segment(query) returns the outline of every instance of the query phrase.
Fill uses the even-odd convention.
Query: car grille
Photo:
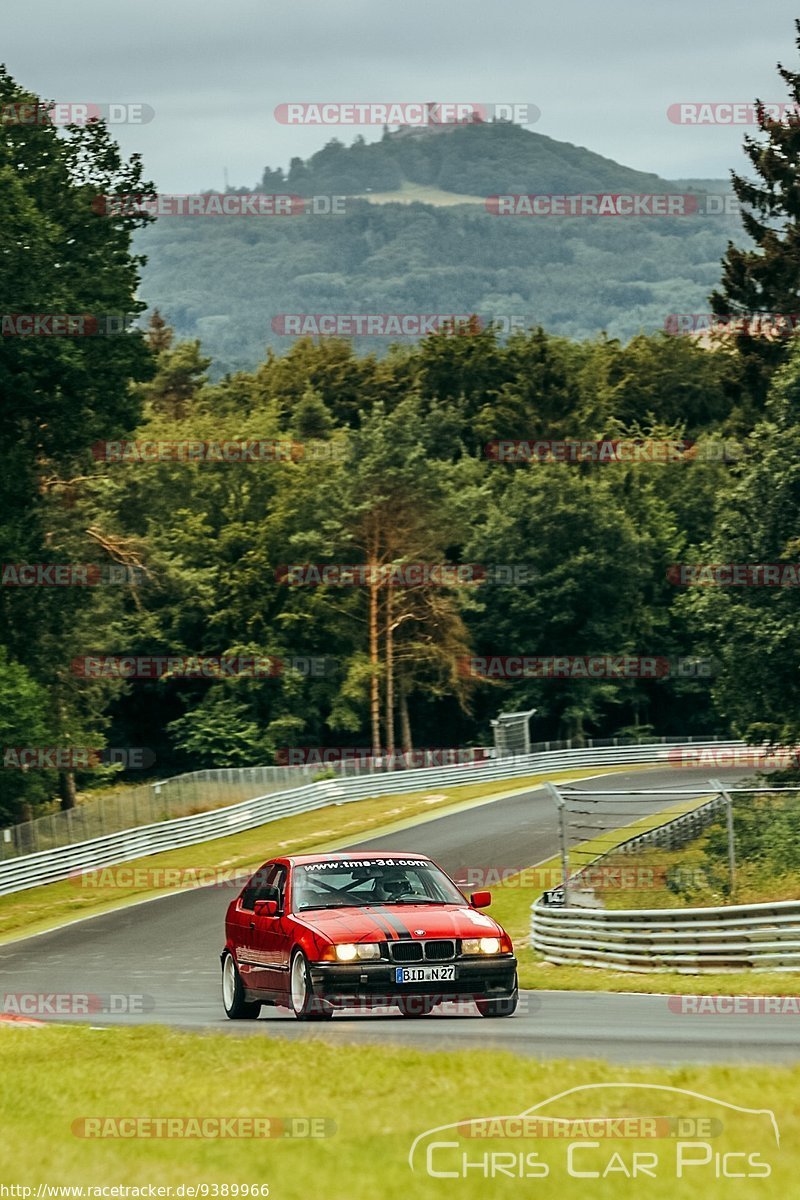
[[[434,960],[439,961],[447,959],[451,959],[455,957],[455,943],[451,940],[432,940],[425,943],[425,957],[430,960]]]
[[[407,963],[421,961],[423,957],[423,948],[422,943],[407,941],[389,942],[392,959],[396,962]]]
[[[388,943],[392,960],[396,962],[406,963],[419,962],[425,959],[429,961],[444,961],[455,957],[455,944],[453,940],[447,939],[441,939],[422,942],[402,940]]]

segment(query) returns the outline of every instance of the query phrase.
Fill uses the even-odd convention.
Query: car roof
[[[431,862],[427,856],[412,852],[393,851],[385,852],[377,851],[359,852],[342,851],[330,853],[313,853],[283,856],[282,860],[292,865],[301,865],[314,862],[343,860],[347,862],[360,861],[368,862],[376,859],[386,861],[398,859],[404,861],[413,860],[423,862]]]

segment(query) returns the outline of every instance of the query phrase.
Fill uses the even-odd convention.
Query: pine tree
[[[743,207],[740,220],[754,247],[741,250],[730,241],[723,262],[722,286],[709,296],[713,314],[724,318],[761,313],[788,315],[800,313],[800,74],[779,64],[777,70],[788,88],[791,101],[796,108],[784,121],[770,116],[761,100],[755,102],[760,136],[745,135],[744,151],[759,178],[751,180],[731,172],[733,192]],[[763,401],[773,370],[786,358],[793,321],[776,323],[784,331],[778,336],[765,336],[749,321],[735,333],[736,348],[745,356],[748,381],[758,399]],[[796,45],[800,52],[800,20],[796,20]]]

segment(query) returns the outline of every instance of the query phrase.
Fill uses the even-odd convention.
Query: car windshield
[[[465,904],[464,897],[442,871],[433,864],[425,861],[399,860],[322,861],[295,866],[292,881],[292,906],[295,911],[318,909],[394,904]]]

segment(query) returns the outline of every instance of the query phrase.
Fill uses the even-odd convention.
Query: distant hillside
[[[150,306],[158,306],[182,337],[200,337],[218,372],[254,366],[269,347],[287,349],[292,339],[280,332],[282,314],[476,313],[505,323],[541,324],[550,331],[581,339],[602,331],[625,340],[640,331],[662,328],[670,312],[707,312],[707,294],[719,281],[721,259],[729,237],[742,241],[740,222],[734,217],[636,217],[500,218],[486,211],[481,198],[495,193],[662,192],[726,190],[726,181],[669,181],[625,167],[590,151],[505,123],[425,137],[391,138],[345,147],[334,140],[305,163],[295,158],[287,172],[267,168],[255,191],[348,196],[345,216],[162,218],[139,234],[136,248],[150,257],[143,275],[142,296]],[[358,349],[384,351],[392,338],[353,338]]]
[[[404,138],[387,132],[379,142],[367,144],[359,137],[350,147],[334,139],[305,162],[294,158],[287,173],[267,167],[257,190],[272,192],[287,189],[303,196],[318,193],[357,195],[368,191],[397,191],[405,181],[474,197],[508,192],[661,191],[677,190],[656,175],[633,170],[579,146],[557,141],[508,122],[468,126],[449,133],[429,133]]]

